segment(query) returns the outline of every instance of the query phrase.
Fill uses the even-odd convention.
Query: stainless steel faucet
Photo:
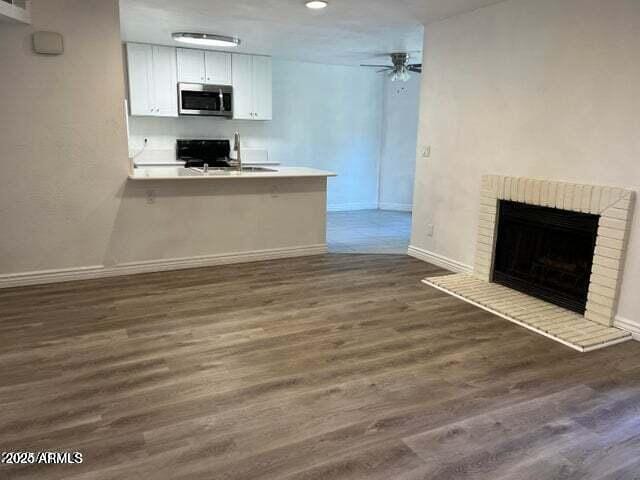
[[[240,135],[239,132],[235,132],[234,139],[234,145],[233,149],[236,153],[236,160],[235,165],[237,169],[237,170],[242,171],[241,145]]]

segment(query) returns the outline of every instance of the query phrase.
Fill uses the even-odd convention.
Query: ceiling
[[[242,39],[242,46],[234,51],[270,55],[289,59],[332,64],[358,64],[363,62],[390,63],[383,54],[394,51],[409,51],[413,61],[420,61],[423,38],[423,26],[435,21],[497,2],[502,0],[329,0],[329,7],[318,12],[306,8],[303,0],[121,0],[122,40],[171,45],[177,44],[171,38],[171,32],[184,31],[237,35]]]

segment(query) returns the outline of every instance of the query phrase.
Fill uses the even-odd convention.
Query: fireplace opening
[[[586,307],[594,253],[600,216],[500,200],[497,239],[494,266],[493,281],[584,315]]]

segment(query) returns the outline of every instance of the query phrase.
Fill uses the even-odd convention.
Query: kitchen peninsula
[[[129,119],[130,168],[116,225],[116,231],[128,232],[126,236],[115,235],[110,242],[113,255],[108,261],[119,269],[130,268],[136,272],[174,269],[326,253],[327,183],[333,172],[297,166],[281,166],[277,160],[269,159],[266,141],[241,143],[239,129],[251,139],[274,118],[272,100],[272,60],[269,56],[127,42],[126,49]]]
[[[327,181],[334,173],[309,168],[273,166],[267,168],[245,167],[245,171],[223,171],[212,169],[205,173],[201,169],[170,166],[160,167],[139,167],[132,170],[124,189],[122,201],[115,228],[115,232],[127,232],[126,236],[117,235],[112,240],[113,262],[118,270],[126,269],[135,272],[166,270],[323,254],[327,252],[326,235]]]
[[[134,169],[130,176],[130,180],[212,180],[239,179],[268,179],[285,178],[289,179],[300,178],[319,178],[336,177],[335,173],[316,169],[301,167],[284,167],[280,166],[260,167],[246,167],[241,170],[229,169],[210,169],[206,172],[201,169],[170,166],[143,166]]]

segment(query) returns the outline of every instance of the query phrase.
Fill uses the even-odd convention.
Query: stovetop
[[[196,167],[202,167],[206,164],[213,168],[218,167],[228,167],[230,164],[230,140],[222,139],[177,139],[176,159],[180,161],[184,161],[187,168]]]

